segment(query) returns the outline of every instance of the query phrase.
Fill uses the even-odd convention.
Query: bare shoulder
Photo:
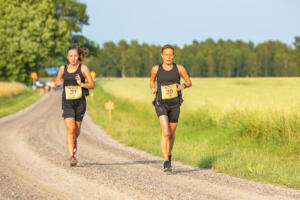
[[[59,71],[64,71],[65,66],[63,65],[59,67]]]
[[[185,70],[184,66],[177,64],[178,71],[181,72]]]
[[[82,63],[81,67],[83,70],[87,70],[88,68],[88,66],[83,64]]]
[[[85,72],[89,72],[89,69],[87,65],[82,64],[81,67],[81,71],[85,73]]]
[[[152,67],[152,71],[155,72],[157,72],[159,67],[160,66],[156,65]]]

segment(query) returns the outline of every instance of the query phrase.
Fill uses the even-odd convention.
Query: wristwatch
[[[187,89],[187,87],[186,83],[183,83],[185,89],[186,87]]]

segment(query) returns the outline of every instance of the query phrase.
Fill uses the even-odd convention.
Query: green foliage
[[[55,15],[55,19],[65,21],[68,27],[68,30],[72,30],[71,31],[76,33],[81,32],[83,24],[84,25],[88,25],[88,19],[89,19],[86,13],[86,4],[82,3],[77,0],[52,0],[52,1],[54,5]]]
[[[90,53],[88,54],[96,56],[98,52],[99,48],[99,47],[95,42],[91,41],[84,36],[80,34],[84,25],[89,25],[88,21],[89,19],[88,15],[86,13],[86,4],[81,2],[77,0],[52,0],[54,5],[55,14],[55,18],[59,21],[64,21],[67,27],[67,28],[70,32],[70,43],[77,43],[84,47],[89,49]]]
[[[299,44],[300,39],[296,36],[295,49],[284,44],[278,41],[269,41],[261,43],[256,46],[251,42],[246,43],[240,40],[235,41],[227,40],[228,41],[220,40],[216,42],[210,38],[202,42],[195,41],[190,45],[186,45],[182,48],[175,46],[175,62],[184,66],[192,77],[247,77],[270,76],[296,76],[300,75],[300,49]],[[144,44],[140,45],[137,41],[133,40],[129,44],[122,39],[118,44],[111,42],[105,42],[97,56],[90,60],[89,64],[96,71],[98,75],[103,76],[141,77],[150,76],[152,66],[161,63],[160,46]]]
[[[69,36],[69,31],[64,21],[55,20],[53,4],[51,0],[40,0],[42,1],[32,0],[23,1],[17,0],[1,0],[0,19],[0,44],[2,48],[0,50],[0,76],[6,77],[9,80],[15,80],[24,82],[28,82],[30,73],[38,70],[38,68],[45,65],[45,62],[50,60],[49,55],[57,53],[62,54],[68,44]]]
[[[86,14],[86,4],[80,2],[76,0],[29,0],[25,1],[17,0],[0,0],[1,5],[0,12],[0,32],[1,36],[0,41],[1,48],[0,51],[0,77],[4,77],[4,80],[15,80],[28,83],[31,80],[29,76],[31,72],[42,72],[38,75],[46,75],[44,67],[55,66],[62,64],[66,61],[64,57],[66,50],[71,43],[77,43],[89,49],[91,55],[98,55],[98,45],[79,34],[83,25],[88,25],[88,17]]]

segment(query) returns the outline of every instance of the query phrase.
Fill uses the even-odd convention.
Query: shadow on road
[[[147,160],[143,161],[139,161],[127,162],[109,163],[101,163],[97,162],[91,163],[82,163],[79,165],[77,166],[80,167],[97,166],[101,166],[116,165],[130,165],[147,164],[155,164],[162,163],[162,161],[160,160]]]
[[[201,160],[200,160],[198,165],[200,168],[211,169],[214,163],[219,159],[226,158],[231,156],[231,153],[222,153],[224,154],[216,155],[209,155],[207,156]]]
[[[124,162],[108,163],[104,163],[94,162],[90,163],[86,162],[82,162],[76,167],[83,167],[100,166],[111,166],[115,165],[116,166],[131,165],[148,164],[157,164],[161,165],[162,164],[162,160],[144,160],[140,161]],[[208,169],[199,168],[196,168],[192,169],[182,169],[176,170],[175,168],[172,172],[166,173],[169,175],[174,175],[184,173],[198,172],[201,171],[206,170]]]
[[[197,172],[205,170],[209,170],[208,169],[196,168],[192,169],[190,169],[184,170],[185,169],[179,170],[174,170],[171,172],[167,174],[169,175],[173,175],[185,173]]]

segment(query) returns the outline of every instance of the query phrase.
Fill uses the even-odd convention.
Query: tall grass
[[[300,79],[294,78],[274,78],[264,79],[193,79],[193,87],[184,91],[183,96],[185,101],[181,107],[182,111],[179,121],[173,153],[173,158],[188,164],[204,168],[210,168],[216,171],[227,173],[231,175],[300,189],[300,126],[300,110],[298,104],[300,95],[298,87]],[[159,142],[160,138],[160,127],[151,102],[154,97],[149,93],[149,80],[120,79],[122,80],[104,81],[98,82],[94,100],[89,102],[89,111],[94,119],[117,140],[128,145],[137,147],[156,155],[161,155]],[[103,104],[107,100],[115,100],[116,108],[113,112],[113,120],[109,124]],[[97,111],[92,110],[97,107]]]
[[[16,95],[12,95],[12,93],[8,94],[10,95],[3,96],[3,98],[4,99],[0,100],[0,117],[2,117],[18,112],[18,111],[23,109],[30,105],[39,99],[44,93],[43,89],[33,90],[29,88],[25,88],[24,92],[20,93],[13,93]]]
[[[0,101],[4,99],[5,98],[9,98],[14,97],[20,94],[25,92],[26,88],[25,85],[17,82],[0,82]]]

